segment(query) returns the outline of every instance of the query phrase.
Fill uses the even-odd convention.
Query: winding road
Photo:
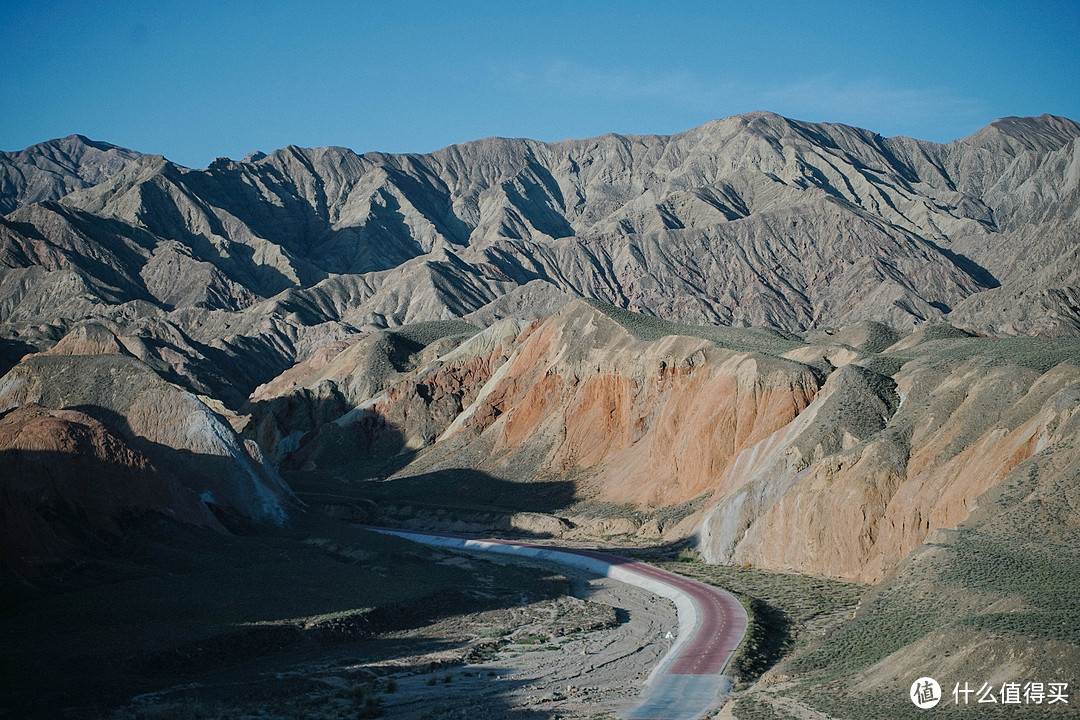
[[[717,707],[723,694],[730,690],[732,679],[722,673],[745,633],[748,618],[740,602],[728,592],[630,559],[598,551],[487,539],[477,539],[373,527],[368,530],[391,534],[428,545],[515,555],[571,566],[642,588],[673,601],[678,615],[679,629],[669,651],[650,675],[641,695],[619,716],[625,720],[697,720]]]

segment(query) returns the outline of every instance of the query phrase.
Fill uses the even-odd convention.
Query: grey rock
[[[942,320],[984,333],[1069,335],[1080,327],[1074,246],[1080,222],[1080,125],[1061,117],[1007,118],[945,146],[841,125],[804,123],[762,112],[721,119],[673,136],[618,136],[548,143],[491,137],[422,155],[358,154],[343,148],[288,148],[236,162],[222,158],[203,170],[184,169],[158,156],[130,156],[92,177],[89,150],[80,155],[94,184],[52,201],[26,204],[0,219],[0,339],[44,351],[78,324],[95,318],[117,323],[119,336],[151,320],[175,329],[161,344],[173,367],[200,368],[185,386],[201,393],[211,388],[235,408],[247,394],[324,345],[368,329],[466,317],[486,325],[507,317],[533,318],[551,314],[572,297],[585,297],[682,323],[775,327],[796,332],[872,321],[903,331]]]
[[[72,191],[94,185],[116,173],[138,157],[139,153],[105,143],[92,141],[79,134],[37,144],[19,152],[0,152],[0,216],[26,204],[58,199]]]

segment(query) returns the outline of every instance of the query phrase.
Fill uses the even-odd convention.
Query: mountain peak
[[[958,142],[980,145],[987,145],[1004,150],[1014,155],[1024,151],[1034,151],[1041,152],[1057,150],[1080,136],[1080,124],[1067,118],[1046,114],[1033,117],[1009,116],[997,119],[987,126]]]
[[[56,200],[75,190],[98,184],[115,174],[140,157],[140,153],[90,139],[77,133],[33,145],[21,151],[8,153],[0,152],[0,214],[5,214],[28,203]]]
[[[238,311],[289,288],[304,295],[302,322],[384,326],[481,312],[498,298],[517,291],[517,318],[568,294],[590,297],[688,324],[769,325],[793,331],[872,319],[902,327],[942,317],[971,294],[1021,280],[1032,272],[1030,258],[1059,256],[1071,205],[1050,189],[1018,201],[1010,189],[1034,177],[1033,187],[1054,188],[1051,169],[1036,162],[1005,174],[1020,153],[1052,152],[1080,133],[1080,126],[1062,117],[1004,118],[952,146],[888,138],[848,125],[803,122],[763,110],[720,119],[676,135],[614,135],[549,143],[520,139],[485,138],[424,154],[355,153],[342,147],[282,148],[255,162],[227,162],[202,170],[184,170],[156,156],[140,156],[104,181],[63,200],[71,211],[128,224],[118,238],[116,224],[94,228],[94,244],[118,247],[114,275],[95,280],[111,294],[124,276],[124,299],[155,299],[166,313],[189,305]],[[1044,239],[987,239],[1041,219],[1057,223]],[[24,238],[10,251],[21,267],[33,264],[39,250]],[[50,160],[54,173],[68,172],[94,155],[80,159]],[[30,226],[49,213],[28,208],[15,219]],[[73,261],[96,277],[99,267],[76,257]],[[31,308],[38,325],[58,320]],[[86,231],[56,237],[58,246]]]

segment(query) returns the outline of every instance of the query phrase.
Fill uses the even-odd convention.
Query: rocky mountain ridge
[[[108,323],[156,348],[201,392],[213,389],[235,408],[247,393],[326,343],[367,329],[477,315],[485,325],[502,318],[550,316],[572,297],[588,297],[678,322],[779,327],[794,332],[873,319],[904,329],[943,318],[985,334],[1073,335],[1080,332],[1074,247],[1080,214],[1080,125],[1061,117],[1005,118],[964,139],[941,145],[838,125],[802,123],[765,112],[722,119],[673,136],[608,136],[555,143],[489,138],[422,155],[357,154],[343,148],[287,148],[237,162],[221,158],[202,171],[182,168],[158,156],[113,157],[106,178],[100,159],[86,161],[100,183],[42,203],[9,191],[8,202],[22,205],[0,220],[0,338],[10,362],[28,349],[43,351],[87,319]],[[248,357],[240,368],[223,358]]]
[[[100,183],[139,157],[139,153],[102,142],[95,142],[78,134],[37,144],[18,152],[0,152],[0,215],[27,204],[59,199],[73,191]]]

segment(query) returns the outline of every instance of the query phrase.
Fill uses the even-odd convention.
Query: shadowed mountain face
[[[344,148],[286,149],[236,162],[221,158],[204,171],[181,168],[158,156],[140,156],[72,137],[4,156],[5,173],[25,175],[54,157],[58,181],[40,192],[13,185],[2,194],[12,211],[0,221],[0,337],[44,351],[88,316],[116,324],[120,334],[140,337],[162,365],[185,366],[196,390],[215,389],[232,403],[324,344],[366,328],[477,315],[485,325],[500,318],[548,316],[574,295],[681,322],[777,327],[797,331],[874,319],[907,330],[915,322],[948,318],[982,333],[1054,336],[1080,334],[1074,244],[1080,217],[1080,125],[1052,116],[1001,119],[969,137],[942,145],[836,125],[802,123],[764,112],[721,119],[674,136],[610,136],[553,143],[491,138],[420,155],[356,154]],[[47,199],[96,181],[56,202]],[[244,356],[241,367],[222,360]]]
[[[153,475],[162,477],[173,493],[208,516],[211,509],[228,524],[241,527],[257,523],[283,524],[292,495],[253,443],[244,443],[224,420],[194,396],[165,381],[138,359],[84,347],[82,354],[33,356],[23,360],[0,380],[0,413],[13,413],[30,405],[60,412],[63,420],[73,411],[81,418],[74,420],[119,440],[118,444],[152,463]],[[52,450],[48,442],[56,443],[62,451],[79,454],[80,442],[66,444],[42,431],[44,446],[23,448]],[[111,446],[93,439],[88,446],[103,463],[110,461]],[[16,489],[25,476],[14,471],[10,481]],[[120,464],[138,464],[123,454]],[[191,510],[176,514],[191,517]],[[93,425],[82,416],[93,418]]]
[[[223,530],[216,519],[192,491],[166,479],[144,456],[94,418],[74,410],[48,410],[32,402],[0,415],[0,462],[5,470],[0,486],[0,494],[4,499],[0,529],[3,539],[1,560],[14,570],[31,572],[65,557],[82,555],[100,537],[119,537],[123,526],[151,512],[185,524]]]

